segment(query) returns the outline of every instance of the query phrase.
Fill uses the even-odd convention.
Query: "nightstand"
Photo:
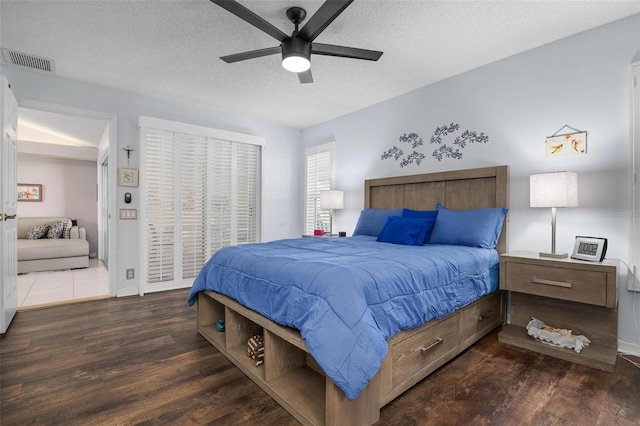
[[[537,252],[508,252],[500,256],[500,289],[509,291],[508,302],[507,324],[499,334],[499,341],[573,362],[610,372],[614,370],[617,354],[617,327],[618,323],[617,302],[617,275],[618,260],[605,259],[602,263],[540,257]],[[551,326],[572,330],[573,334],[586,336],[592,343],[578,354],[572,349],[555,347],[535,340],[528,335],[525,327],[532,316]]]

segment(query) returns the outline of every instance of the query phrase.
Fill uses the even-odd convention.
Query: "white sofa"
[[[54,239],[44,238],[32,240],[25,238],[30,229],[37,225],[61,221],[65,222],[69,219],[65,217],[18,217],[18,233],[17,249],[18,273],[59,270],[77,268],[85,268],[89,266],[89,244],[86,238],[86,231],[84,227],[73,226],[70,231],[70,238],[58,238]]]

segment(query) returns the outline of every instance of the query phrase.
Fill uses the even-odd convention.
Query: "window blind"
[[[320,208],[320,191],[326,190],[330,190],[332,185],[332,166],[333,148],[334,144],[330,143],[315,147],[305,150],[305,228],[304,233],[308,235],[313,235],[315,229],[321,229],[329,233],[330,225],[330,210]]]
[[[204,264],[220,248],[231,245],[258,242],[260,238],[261,145],[173,131],[142,127],[140,132],[143,160],[141,176],[144,197],[143,220],[145,269],[144,292],[156,291],[190,286]]]

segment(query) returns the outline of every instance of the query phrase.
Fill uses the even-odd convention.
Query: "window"
[[[304,234],[309,235],[313,235],[315,229],[321,229],[329,233],[330,225],[330,211],[320,209],[320,202],[319,195],[320,191],[332,189],[333,179],[333,159],[335,143],[330,143],[306,149],[305,154],[305,225]]]
[[[204,264],[219,248],[237,244],[258,242],[260,238],[261,147],[263,143],[261,138],[193,126],[145,117],[140,117],[142,161],[141,183],[143,204],[141,216],[143,223],[144,292],[156,291],[190,286]]]

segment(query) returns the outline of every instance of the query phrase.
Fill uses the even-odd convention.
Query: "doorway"
[[[115,198],[115,185],[110,185],[110,176],[116,176],[114,164],[110,164],[108,160],[117,150],[116,134],[117,124],[115,115],[25,99],[18,99],[20,110],[26,112],[27,124],[31,129],[21,133],[21,121],[19,113],[18,151],[24,144],[27,152],[35,146],[39,150],[38,155],[62,158],[70,152],[93,152],[93,161],[83,157],[79,160],[94,162],[96,186],[86,197],[88,203],[96,203],[96,211],[92,218],[85,221],[92,229],[94,242],[91,246],[90,267],[85,270],[60,271],[77,276],[72,281],[90,280],[94,281],[99,280],[106,281],[107,295],[113,297],[116,293],[116,276],[108,271],[112,270],[116,260],[113,250],[117,224],[111,224],[111,218],[116,216],[111,210],[115,202],[109,202]],[[74,131],[66,132],[63,126],[76,127],[77,133],[86,135],[95,124],[102,125],[102,133],[90,143],[82,138],[74,138]],[[55,137],[46,145],[41,140],[34,140],[33,135],[41,136],[47,133]],[[66,300],[82,298],[83,292],[75,289]],[[49,279],[42,276],[33,276],[25,281]],[[46,120],[47,115],[55,117],[55,126]],[[60,282],[68,281],[70,277],[57,276]]]

